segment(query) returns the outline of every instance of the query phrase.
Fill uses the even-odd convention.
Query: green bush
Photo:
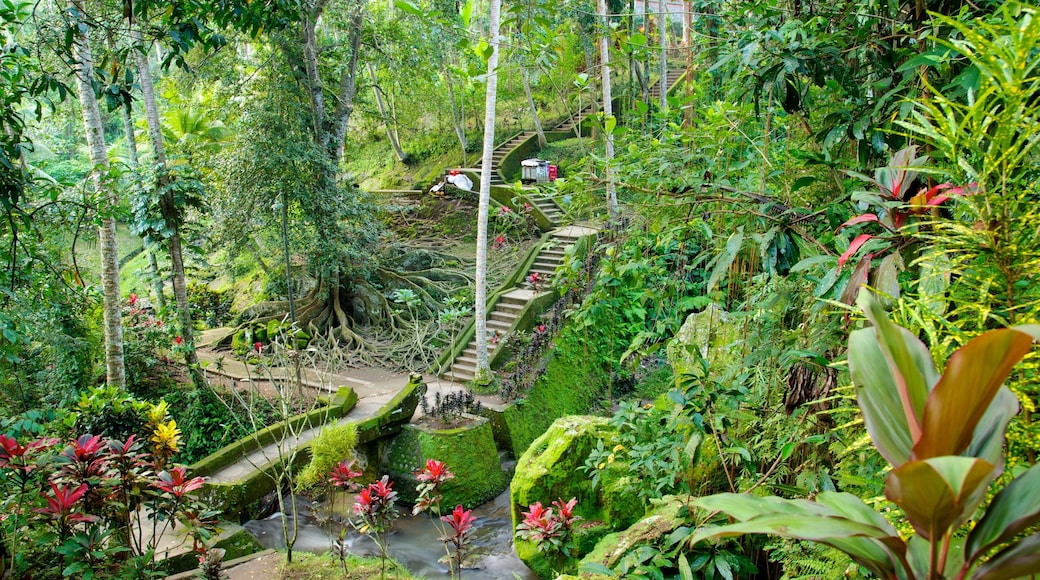
[[[354,457],[358,440],[357,425],[351,422],[326,425],[315,438],[311,446],[311,460],[307,467],[302,471],[297,482],[304,488],[311,488],[316,487],[325,482],[328,474],[334,466],[345,459]]]

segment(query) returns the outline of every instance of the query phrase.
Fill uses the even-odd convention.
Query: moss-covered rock
[[[521,511],[538,501],[545,505],[558,499],[568,500],[573,497],[579,500],[574,512],[583,519],[575,535],[576,556],[579,558],[596,544],[603,535],[612,530],[623,529],[643,515],[643,507],[636,493],[622,493],[626,485],[623,470],[605,470],[598,487],[594,490],[590,478],[583,469],[587,457],[601,439],[611,446],[616,434],[605,418],[584,416],[569,416],[558,420],[519,458],[511,488],[511,507],[514,527],[522,521]],[[517,538],[515,544],[517,555],[533,570],[545,579],[558,573],[576,570],[577,559],[565,559],[556,554],[548,554],[538,551],[534,544]]]
[[[221,522],[219,526],[221,531],[212,541],[211,547],[225,549],[224,562],[263,551],[263,548],[252,534],[240,526],[229,522]],[[167,572],[171,574],[192,570],[198,567],[198,556],[191,548],[190,542],[186,540],[186,544],[180,547],[177,551],[166,556],[163,564]],[[165,554],[159,553],[157,558],[163,558]]]
[[[731,316],[716,304],[711,304],[702,311],[689,315],[683,325],[666,347],[668,359],[676,375],[683,374],[700,374],[701,370],[696,353],[708,360],[711,368],[725,368],[738,353],[731,351],[731,345],[738,344],[742,329],[733,322]]]
[[[455,505],[461,505],[471,508],[490,500],[505,490],[507,483],[498,455],[490,422],[485,417],[476,417],[468,424],[454,429],[435,429],[413,424],[404,426],[400,434],[395,437],[390,447],[386,470],[395,483],[395,487],[403,501],[414,503],[416,499],[415,487],[417,483],[414,473],[422,468],[428,458],[444,462],[456,477],[443,486],[442,508],[446,510]]]
[[[593,551],[583,558],[579,566],[588,563],[600,564],[613,569],[625,555],[637,550],[640,546],[655,544],[678,528],[686,523],[685,516],[689,508],[685,497],[666,496],[661,499],[652,501],[654,506],[648,514],[630,527],[621,532],[609,534],[602,538]]]
[[[245,355],[252,349],[253,341],[252,339],[253,335],[251,329],[241,329],[233,335],[231,344],[233,353],[239,355]]]

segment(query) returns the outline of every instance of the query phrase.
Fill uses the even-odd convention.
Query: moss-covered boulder
[[[564,559],[559,555],[539,551],[535,544],[516,538],[515,545],[517,554],[530,568],[544,578],[554,577],[555,573],[576,570],[577,559],[593,548],[601,537],[612,530],[623,529],[644,515],[644,507],[636,494],[631,492],[622,470],[606,469],[594,489],[590,476],[583,468],[590,453],[601,440],[610,447],[615,440],[615,432],[604,417],[570,416],[556,420],[543,435],[534,441],[518,461],[511,487],[511,506],[514,528],[522,521],[521,513],[537,501],[546,506],[557,499],[568,500],[573,497],[578,500],[575,513],[582,518],[574,537],[575,550],[573,559]]]
[[[685,497],[666,496],[659,500],[652,500],[653,507],[647,515],[625,530],[620,532],[608,534],[600,540],[593,551],[583,558],[579,566],[589,563],[599,564],[613,569],[625,555],[635,552],[640,546],[657,544],[679,527],[687,523],[684,516],[690,509]]]
[[[702,311],[689,315],[683,325],[666,347],[668,359],[676,375],[683,374],[698,374],[702,371],[698,361],[697,352],[709,361],[711,368],[724,368],[738,353],[732,350],[739,341],[743,328],[735,323],[728,313],[715,304],[711,304]]]
[[[444,462],[456,477],[443,486],[442,509],[447,510],[456,505],[472,508],[493,498],[505,490],[507,483],[495,444],[491,423],[485,417],[474,417],[466,424],[452,429],[437,429],[415,424],[406,425],[391,443],[386,470],[391,477],[402,500],[411,503],[416,501],[416,480],[414,473],[422,468],[429,458]]]

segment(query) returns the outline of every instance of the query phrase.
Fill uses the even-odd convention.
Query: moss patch
[[[514,527],[523,519],[520,513],[536,502],[546,505],[557,499],[578,498],[575,513],[583,518],[580,531],[575,534],[578,558],[593,547],[603,535],[612,529],[621,529],[642,516],[642,505],[630,494],[614,493],[610,490],[623,488],[610,479],[604,479],[596,490],[592,489],[591,481],[582,469],[586,459],[599,440],[613,441],[613,431],[606,418],[583,416],[570,416],[555,421],[549,429],[531,445],[518,461],[511,487],[511,509]],[[517,554],[530,568],[543,577],[552,577],[555,573],[574,571],[577,560],[566,560],[558,555],[539,552],[534,544],[516,538],[515,546]]]
[[[684,499],[674,496],[666,496],[660,500],[654,500],[655,507],[646,516],[624,531],[607,535],[597,544],[596,548],[583,559],[581,563],[598,563],[613,569],[623,557],[644,545],[655,544],[686,522],[683,516],[689,508]]]
[[[491,424],[486,418],[480,417],[472,420],[472,424],[454,429],[431,429],[416,425],[406,425],[394,439],[390,447],[387,469],[402,500],[412,503],[416,500],[414,472],[422,468],[428,458],[443,461],[456,476],[444,485],[442,509],[447,510],[452,506],[460,504],[468,508],[477,506],[495,497],[506,488],[507,481],[499,460]]]
[[[611,356],[613,346],[604,334],[592,331],[576,330],[568,326],[554,341],[553,353],[544,373],[535,383],[524,398],[504,411],[503,421],[509,436],[513,453],[517,457],[557,419],[564,416],[588,413],[598,401],[603,400],[610,387],[612,363],[615,357]]]

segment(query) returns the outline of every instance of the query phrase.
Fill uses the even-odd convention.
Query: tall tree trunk
[[[163,209],[165,222],[172,226],[172,234],[168,240],[172,274],[172,282],[181,335],[185,350],[185,362],[196,387],[203,387],[205,383],[195,349],[193,324],[187,296],[186,281],[180,224],[183,219],[182,211],[176,207],[172,193],[165,193],[160,205]],[[138,78],[145,108],[148,131],[160,180],[170,179],[162,134],[157,102],[152,81],[147,53],[141,50],[134,49],[138,70]],[[136,46],[143,48],[144,43],[139,30],[132,28],[131,36]]]
[[[467,149],[468,143],[465,129],[464,98],[461,104],[456,101],[453,81],[446,65],[442,59],[442,72],[448,91],[450,102],[454,128],[460,145],[461,153],[461,165],[465,168],[467,161]]]
[[[682,45],[688,49],[691,47],[692,11],[692,0],[684,0],[682,4],[683,5],[682,26]]]
[[[487,236],[493,149],[495,132],[499,47],[501,0],[490,0],[490,23],[489,38],[492,51],[488,61],[488,70],[486,90],[483,151],[479,192],[476,268],[475,325],[477,359],[477,366],[474,378],[475,384],[487,384],[491,379],[491,372],[487,347],[488,343],[486,319]]]
[[[129,162],[132,169],[137,172],[139,165],[139,160],[135,133],[133,124],[131,104],[127,103],[122,109],[125,137],[127,145]],[[161,278],[155,253],[146,240],[144,250],[148,259],[149,270],[152,281],[155,304],[160,310],[165,308],[164,286],[162,276]]]
[[[610,28],[606,0],[597,0],[598,8],[602,27],[600,31],[599,43],[601,64],[604,122],[613,118],[612,105],[608,36]],[[614,148],[613,131],[605,131],[605,171],[606,193],[609,221],[614,225],[617,221],[620,213],[614,183],[612,162],[614,155]]]
[[[108,166],[107,154],[102,120],[92,82],[94,74],[94,68],[90,44],[83,17],[84,13],[82,3],[72,0],[69,5],[76,21],[73,31],[75,70],[84,125],[93,171],[93,181],[101,199],[105,199],[109,207],[102,210],[103,219],[99,229],[105,346],[106,383],[124,390],[126,385],[123,344],[123,330],[121,316],[121,300],[119,288],[119,262],[115,219],[110,215],[119,201],[111,187],[101,196],[103,186],[101,174]]]
[[[660,82],[659,109],[662,115],[667,112],[668,105],[667,100],[667,72],[668,68],[667,57],[667,38],[666,33],[668,26],[668,17],[665,0],[658,0],[658,22],[660,46],[660,61],[659,66]]]
[[[532,113],[533,123],[536,131],[539,148],[545,148],[548,143],[546,139],[532,94],[529,77],[529,73],[527,68],[521,65],[521,77],[527,100]]]
[[[371,62],[368,62],[367,68],[371,81],[374,94],[375,94],[378,110],[383,121],[386,132],[391,145],[399,161],[403,162],[407,159],[407,155],[401,147],[399,141],[395,126],[391,123],[391,119],[387,113],[381,90],[377,82],[374,68]]]

